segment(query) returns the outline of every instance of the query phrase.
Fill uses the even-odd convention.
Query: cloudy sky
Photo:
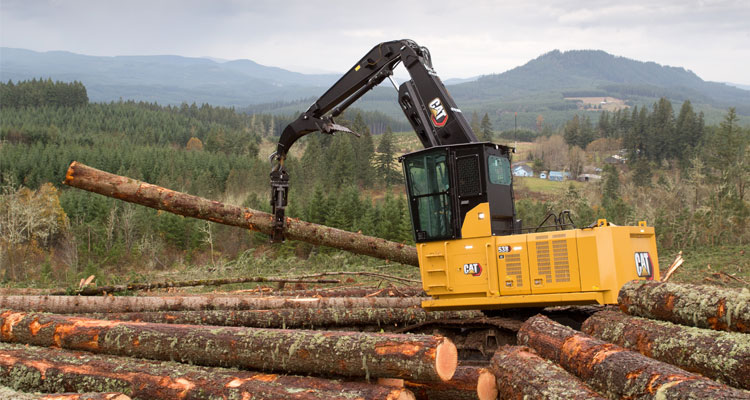
[[[226,0],[0,0],[0,46],[23,48],[39,51],[60,50],[99,56],[168,54],[227,59],[247,58],[257,62],[302,72],[344,72],[377,43],[407,37],[430,49],[437,72],[445,79],[503,72],[551,50],[600,49],[616,55],[690,69],[706,80],[750,84],[750,0],[626,0],[485,1],[481,0],[445,1],[376,0],[372,1]]]

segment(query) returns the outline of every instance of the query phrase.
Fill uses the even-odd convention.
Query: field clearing
[[[590,108],[589,110],[594,111],[606,110],[607,111],[615,111],[619,109],[625,109],[630,107],[625,104],[624,100],[612,97],[566,97],[565,100],[572,100],[580,102],[579,109],[583,109],[587,105],[594,107],[601,106],[601,109]]]
[[[572,185],[578,189],[582,188],[586,183],[571,180],[561,181],[552,181],[545,179],[541,179],[537,177],[514,177],[514,184],[532,192],[540,193],[549,195],[558,193]]]

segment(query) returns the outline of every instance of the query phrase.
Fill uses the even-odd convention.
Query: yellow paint
[[[485,202],[478,205],[466,213],[462,226],[461,233],[461,238],[474,238],[491,236],[491,227],[489,207],[489,203]]]
[[[355,68],[355,72],[360,71],[358,70],[362,67],[359,65],[358,64]]]
[[[418,244],[417,248],[424,291],[434,299],[422,303],[425,309],[492,309],[518,307],[535,307],[570,304],[616,304],[620,287],[627,281],[646,278],[637,277],[635,253],[642,252],[649,254],[654,279],[659,279],[658,255],[656,247],[654,228],[641,223],[637,226],[612,226],[600,220],[596,227],[592,228],[502,236],[484,236]],[[476,227],[469,227],[465,221],[462,231],[474,234],[480,230]],[[481,274],[476,275],[474,264],[482,265]],[[481,211],[474,209],[474,218]]]

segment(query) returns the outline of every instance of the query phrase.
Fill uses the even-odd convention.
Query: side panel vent
[[[570,273],[568,249],[566,240],[553,240],[552,243],[554,267],[555,282],[559,283],[564,282],[570,282]]]
[[[538,275],[544,275],[546,282],[551,282],[552,280],[551,255],[548,241],[542,241],[536,242],[537,262],[537,271]]]
[[[507,276],[515,276],[516,280],[516,287],[523,287],[523,276],[521,258],[521,254],[510,254],[506,256],[505,266],[506,264],[506,270],[505,272]]]

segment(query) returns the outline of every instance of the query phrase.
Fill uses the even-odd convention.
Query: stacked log
[[[93,392],[89,393],[64,393],[46,394],[21,392],[5,387],[0,387],[0,399],[27,400],[131,400],[130,397],[121,393],[97,393]]]
[[[556,363],[577,376],[596,390],[611,397],[648,399],[667,398],[701,398],[750,399],[750,393],[720,383],[699,375],[685,371],[675,366],[649,358],[641,354],[592,337],[559,324],[546,317],[539,315],[528,319],[518,332],[518,343],[532,348],[541,356]]]
[[[357,382],[345,382],[320,378],[279,375],[219,368],[209,368],[169,362],[159,362],[112,356],[102,356],[82,352],[0,343],[0,384],[9,385],[24,391],[59,392],[70,391],[115,390],[126,393],[135,399],[171,400],[176,399],[215,399],[220,398],[251,399],[349,400],[353,398],[370,399],[408,400],[414,398],[407,390]]]
[[[477,311],[440,311],[428,312],[420,308],[296,308],[292,309],[260,310],[223,310],[125,313],[104,313],[82,314],[80,316],[93,319],[196,325],[237,326],[264,328],[304,328],[311,329],[325,327],[382,326],[412,324],[449,319],[462,319],[475,318],[483,315]]]
[[[459,366],[450,380],[442,382],[423,382],[405,381],[404,386],[413,392],[417,400],[492,400],[496,399],[498,394],[494,375],[488,369],[474,366]]]
[[[747,288],[743,289],[731,289],[705,285],[680,284],[654,281],[644,281],[640,280],[626,283],[619,292],[618,301],[621,310],[628,314],[641,317],[662,320],[684,325],[719,330],[750,333],[750,292]]]
[[[451,378],[457,366],[457,349],[451,341],[441,336],[384,334],[373,334],[354,332],[294,330],[178,325],[99,320],[48,314],[5,311],[0,316],[0,333],[2,341],[159,360],[170,360],[207,366],[236,367],[255,370],[368,378],[372,377],[401,378],[419,381],[445,381]]]
[[[542,358],[528,347],[506,345],[496,351],[491,361],[491,369],[496,379],[500,399],[564,399],[569,400],[600,399],[604,398],[576,377],[566,371],[558,365]]]
[[[169,296],[165,297],[147,296],[120,297],[116,296],[96,297],[63,296],[0,296],[0,309],[11,309],[21,311],[34,311],[66,314],[70,313],[81,314],[85,313],[118,312],[175,311],[198,310],[263,310],[285,308],[324,308],[328,307],[345,308],[403,308],[421,305],[422,298],[415,297],[405,298],[374,297],[366,298],[337,297],[327,298],[246,297],[242,296]]]
[[[750,336],[742,333],[716,331],[678,325],[667,322],[634,317],[619,312],[603,311],[592,316],[583,324],[582,331],[596,338],[616,344],[650,357],[740,388],[750,389]]]
[[[251,209],[221,203],[175,191],[140,181],[102,171],[74,161],[70,165],[63,183],[70,186],[141,205],[177,214],[257,231],[270,235],[273,229],[274,218],[271,214]],[[355,253],[417,266],[418,261],[415,247],[320,225],[289,218],[286,221],[285,236],[289,239],[346,250]]]

